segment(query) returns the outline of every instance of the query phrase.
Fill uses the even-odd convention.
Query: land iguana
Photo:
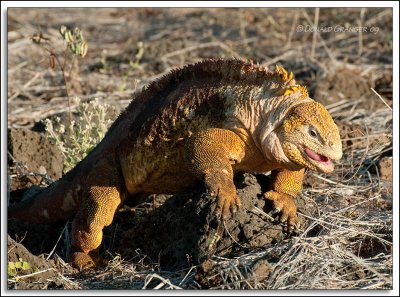
[[[297,224],[297,210],[294,198],[301,189],[305,169],[328,173],[334,170],[333,160],[339,160],[342,155],[342,147],[338,129],[325,107],[310,98],[305,87],[297,84],[292,74],[279,66],[273,71],[249,61],[209,59],[177,69],[151,83],[140,92],[112,125],[104,138],[89,155],[63,177],[33,197],[8,208],[8,216],[34,223],[45,223],[73,218],[70,261],[73,266],[83,269],[94,266],[94,261],[89,253],[100,246],[104,227],[111,224],[116,211],[128,197],[133,197],[137,194],[171,194],[194,187],[203,181],[211,196],[217,196],[216,216],[225,221],[241,205],[233,180],[234,172],[272,172],[272,189],[264,195],[280,213],[280,220],[292,228]]]

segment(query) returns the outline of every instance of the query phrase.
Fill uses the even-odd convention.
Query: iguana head
[[[295,106],[290,109],[286,115],[278,133],[282,148],[286,156],[294,163],[303,167],[320,172],[329,173],[333,171],[334,167],[332,160],[339,160],[342,156],[342,147],[338,129],[331,116],[324,106],[317,102],[312,100]]]

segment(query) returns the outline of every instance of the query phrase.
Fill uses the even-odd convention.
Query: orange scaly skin
[[[307,90],[295,82],[292,74],[277,66],[274,72],[250,62],[235,60],[207,60],[176,70],[152,83],[135,97],[127,108],[112,125],[105,137],[89,155],[61,179],[35,196],[19,204],[9,207],[9,216],[35,223],[45,223],[73,218],[71,263],[80,269],[92,267],[95,263],[89,253],[97,249],[102,242],[102,229],[112,223],[115,212],[124,202],[128,196],[134,198],[135,194],[172,194],[197,185],[203,181],[211,194],[217,197],[217,215],[226,220],[240,205],[233,179],[235,172],[272,172],[273,186],[265,195],[281,213],[281,219],[291,227],[297,224],[296,206],[293,199],[301,189],[305,168],[329,173],[333,170],[332,160],[340,160],[342,153],[341,142],[338,130],[330,115],[322,105],[309,98]]]

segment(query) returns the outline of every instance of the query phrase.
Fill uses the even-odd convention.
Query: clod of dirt
[[[223,281],[223,280],[219,274],[215,271],[218,266],[216,262],[211,260],[206,260],[200,265],[194,278],[199,285],[203,288],[206,288],[215,287],[224,282]]]
[[[8,130],[8,149],[15,160],[24,164],[27,165],[29,171],[40,173],[46,173],[51,179],[58,179],[62,176],[63,162],[63,157],[60,151],[56,146],[52,145],[48,139],[42,134],[23,128],[16,129],[12,128]],[[17,189],[13,183],[12,179],[11,184],[12,191]]]
[[[264,259],[260,259],[254,264],[252,268],[252,272],[254,273],[256,280],[256,281],[261,282],[264,280],[268,278],[273,269],[272,265],[266,260]]]
[[[393,157],[384,157],[379,161],[378,165],[380,178],[386,180],[392,180],[392,171],[393,173],[392,167]]]
[[[186,267],[199,264],[215,255],[228,257],[248,252],[252,248],[261,247],[278,241],[286,236],[282,226],[270,220],[266,214],[272,210],[271,206],[261,195],[266,189],[262,189],[257,178],[265,180],[265,176],[259,175],[244,174],[237,176],[236,183],[242,206],[236,214],[224,223],[219,223],[214,213],[216,199],[204,193],[204,189],[195,190],[190,192],[178,194],[170,198],[161,206],[139,220],[139,223],[126,233],[121,253],[128,256],[131,251],[139,249],[154,260],[159,260],[162,267],[171,268]],[[301,197],[297,199],[298,208],[304,213],[310,213]],[[300,224],[304,223],[303,218],[299,216]]]

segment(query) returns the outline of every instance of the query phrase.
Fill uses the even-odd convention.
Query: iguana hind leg
[[[243,141],[233,132],[229,130],[214,128],[210,128],[191,137],[188,141],[186,147],[186,157],[188,166],[193,173],[199,178],[203,180],[211,195],[217,196],[217,206],[216,210],[217,216],[222,216],[223,220],[227,218],[231,212],[235,212],[236,208],[240,206],[240,200],[236,193],[236,188],[233,181],[233,172],[232,165],[239,161],[243,157],[245,145]]]
[[[92,186],[90,186],[88,192],[85,196],[80,208],[75,217],[72,227],[72,247],[70,257],[70,261],[73,266],[81,270],[95,266],[95,262],[88,253],[97,249],[101,244],[103,233],[103,228],[111,224],[114,216],[115,212],[124,200],[124,196],[121,190],[121,179],[115,169],[117,166],[107,166],[107,163],[97,168],[95,177],[90,177],[93,179]]]

